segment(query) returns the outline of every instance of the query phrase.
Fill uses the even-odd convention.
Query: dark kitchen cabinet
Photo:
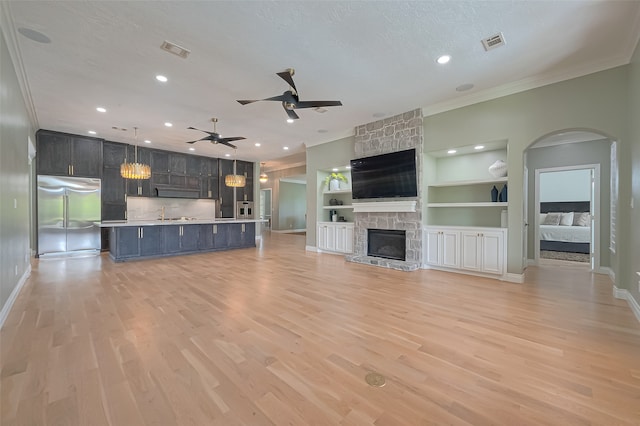
[[[231,248],[246,247],[255,246],[255,223],[234,223],[232,224],[227,224],[228,228],[228,247]]]
[[[245,187],[237,188],[236,193],[236,197],[237,201],[253,201],[253,171],[254,163],[242,161],[237,161],[236,169],[238,175],[244,175],[246,180],[245,183]]]
[[[103,221],[114,220],[126,220],[126,194],[127,184],[126,179],[122,178],[120,172],[120,165],[124,162],[127,155],[127,145],[113,142],[105,141],[103,144],[103,164],[101,188],[101,199],[102,203],[101,216]]]
[[[171,174],[182,175],[187,175],[187,155],[175,153],[169,153],[169,170]]]
[[[216,224],[214,230],[214,248],[219,249],[225,249],[229,247],[229,241],[228,243],[229,235],[229,228],[231,224]]]
[[[120,260],[130,258],[156,256],[162,253],[162,240],[163,226],[147,226],[135,227],[126,226],[124,227],[115,227],[111,228],[110,243],[110,250],[111,254],[115,259]]]
[[[100,178],[102,170],[102,139],[92,138],[44,130],[39,130],[36,135],[37,151],[37,173],[43,175],[50,175],[84,177]]]
[[[198,247],[199,237],[198,237],[200,225],[164,225],[164,253],[175,253],[197,251]]]
[[[219,199],[219,179],[218,158],[207,158],[203,160],[203,172],[200,181],[200,198]]]
[[[203,173],[204,166],[203,165],[207,163],[208,158],[192,155],[188,155],[186,158],[186,175],[192,177],[200,177]]]
[[[234,188],[226,186],[225,181],[225,176],[234,173],[234,162],[231,160],[219,159],[219,201],[220,217],[225,218],[234,218]]]
[[[214,248],[214,233],[216,230],[217,225],[213,224],[203,224],[199,225],[198,240],[198,250],[209,250]]]

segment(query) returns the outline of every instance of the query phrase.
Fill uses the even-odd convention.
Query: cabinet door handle
[[[68,165],[68,175],[69,175],[73,174],[71,172],[71,165]]]
[[[210,190],[208,190],[208,198],[212,198],[212,191]]]
[[[144,238],[144,228],[141,228],[141,238]]]
[[[242,233],[246,232],[245,231],[245,224],[242,224]]]
[[[213,225],[213,233],[216,234],[217,234],[217,225]]]
[[[71,174],[74,175],[74,167],[75,166],[71,165]]]

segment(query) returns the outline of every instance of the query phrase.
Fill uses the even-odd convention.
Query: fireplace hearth
[[[406,259],[406,232],[402,230],[367,229],[367,256],[378,257],[389,259],[405,261]]]

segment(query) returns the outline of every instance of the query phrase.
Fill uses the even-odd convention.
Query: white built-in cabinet
[[[425,232],[426,250],[426,263],[433,265],[454,268],[460,268],[460,231],[436,228],[428,228]]]
[[[498,228],[449,227],[430,226],[425,228],[425,264],[431,268],[458,271],[481,275],[506,276],[505,264],[506,258],[506,229]]]
[[[319,250],[324,251],[349,254],[353,252],[354,226],[353,222],[319,222],[317,228],[317,245]]]

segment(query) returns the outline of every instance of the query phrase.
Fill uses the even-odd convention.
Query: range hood
[[[165,198],[185,198],[196,199],[200,198],[200,191],[197,189],[180,188],[176,187],[164,186],[158,186],[154,189],[156,197]]]

